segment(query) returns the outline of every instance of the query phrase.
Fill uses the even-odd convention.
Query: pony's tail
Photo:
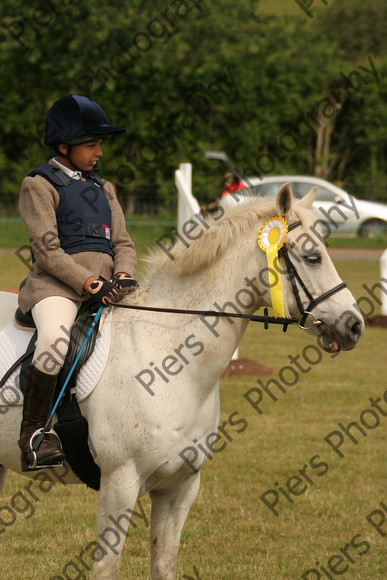
[[[5,484],[7,476],[7,473],[8,469],[2,465],[0,465],[0,494]]]

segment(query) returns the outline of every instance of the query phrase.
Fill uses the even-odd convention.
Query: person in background
[[[222,190],[221,197],[223,197],[230,193],[235,193],[245,188],[246,186],[239,178],[235,173],[231,172],[227,172],[224,176],[222,183]]]

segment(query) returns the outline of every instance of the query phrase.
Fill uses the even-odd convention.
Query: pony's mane
[[[239,206],[225,209],[222,217],[217,222],[211,217],[205,221],[210,226],[208,230],[202,225],[203,234],[196,240],[185,240],[190,244],[189,248],[182,241],[178,240],[170,251],[174,259],[169,256],[159,247],[150,250],[149,255],[145,259],[147,265],[141,286],[145,291],[154,277],[161,273],[177,277],[191,275],[204,270],[220,258],[231,244],[236,244],[246,231],[256,226],[258,235],[258,225],[276,214],[275,198],[254,198],[245,201]],[[301,221],[308,221],[308,211],[294,205],[292,210]]]

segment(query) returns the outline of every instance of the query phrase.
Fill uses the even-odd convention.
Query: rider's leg
[[[57,378],[62,367],[67,353],[71,328],[75,320],[78,309],[79,303],[63,297],[53,296],[42,300],[36,304],[32,310],[32,314],[37,328],[38,334],[34,359],[27,372],[25,384],[23,410],[19,444],[22,451],[22,469],[26,470],[38,467],[56,465],[65,459],[61,449],[52,445],[48,437],[45,437],[35,455],[31,448],[31,437],[36,430],[43,427],[47,419],[51,409]]]

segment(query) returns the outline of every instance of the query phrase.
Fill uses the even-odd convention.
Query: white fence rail
[[[385,249],[380,259],[380,268],[381,278],[386,279],[387,277],[387,249]],[[387,315],[387,295],[383,292],[381,292],[381,298],[382,302],[381,309],[381,314],[383,315]]]
[[[192,219],[194,215],[200,212],[200,207],[198,202],[192,193],[192,164],[188,163],[181,163],[179,168],[175,173],[175,182],[178,192],[178,230],[181,231],[184,223],[188,220]],[[238,359],[238,348],[232,356],[232,360]]]
[[[181,231],[183,224],[192,218],[196,213],[200,212],[200,207],[198,202],[192,194],[192,165],[189,163],[181,163],[179,168],[175,173],[175,182],[178,192],[178,230]]]

